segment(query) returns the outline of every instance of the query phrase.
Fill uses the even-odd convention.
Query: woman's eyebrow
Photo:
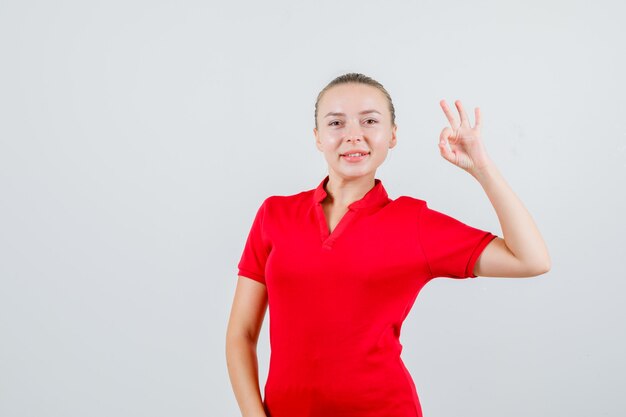
[[[345,116],[345,114],[340,112],[329,112],[329,113],[324,116],[324,117],[335,116]],[[382,114],[376,110],[372,109],[368,109],[370,110],[365,110],[360,112],[359,114],[361,115],[371,113],[375,113]]]

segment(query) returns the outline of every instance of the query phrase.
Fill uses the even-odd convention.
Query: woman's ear
[[[397,142],[397,134],[396,136],[397,129],[397,125],[394,125],[392,129],[392,136],[389,143],[390,145],[389,147],[390,149],[396,146]]]
[[[313,128],[313,132],[315,139],[315,143],[318,150],[322,151],[320,139],[319,141],[319,130],[318,132],[317,128]]]

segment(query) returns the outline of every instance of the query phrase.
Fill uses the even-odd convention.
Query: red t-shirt
[[[413,380],[400,356],[403,347],[399,339],[402,324],[422,287],[434,277],[473,278],[474,264],[485,247],[497,235],[467,225],[449,216],[428,208],[425,201],[406,196],[391,200],[379,179],[375,179],[375,186],[361,199],[352,203],[330,235],[321,204],[327,194],[324,187],[328,179],[327,175],[317,188],[288,196],[271,196],[265,199],[256,214],[238,266],[240,275],[265,284],[268,294],[271,355],[263,402],[268,417],[422,417],[421,407]]]

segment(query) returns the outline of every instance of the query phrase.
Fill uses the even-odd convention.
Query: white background
[[[380,81],[390,91],[397,111],[398,143],[377,173],[392,199],[404,194],[427,200],[430,207],[502,236],[498,218],[477,181],[439,156],[437,139],[447,121],[437,101],[461,99],[473,121],[473,107],[482,107],[485,149],[533,216],[549,247],[553,270],[541,277],[525,279],[477,278],[473,280],[436,279],[423,289],[402,329],[403,358],[416,383],[425,417],[621,416],[626,405],[623,394],[626,378],[624,323],[626,175],[624,4],[619,1],[449,1],[184,2],[178,1],[3,1],[0,5],[0,413],[3,417],[144,416],[239,416],[225,363],[225,334],[241,251],[258,205],[269,195],[287,195],[314,188],[328,172],[322,154],[315,148],[312,131],[315,96],[328,82],[344,72],[361,72]],[[259,344],[260,381],[265,383],[269,354],[267,316]]]

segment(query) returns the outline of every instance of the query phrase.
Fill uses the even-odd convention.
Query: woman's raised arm
[[[548,272],[551,266],[551,260],[545,243],[530,214],[521,201],[506,182],[497,168],[486,152],[481,139],[481,116],[479,107],[475,107],[475,125],[472,127],[460,101],[455,102],[461,120],[456,120],[445,100],[441,100],[440,104],[451,126],[443,129],[440,135],[439,147],[442,157],[470,173],[482,186],[495,210],[502,229],[504,239],[497,237],[486,246],[474,267],[474,274],[478,276],[491,277],[528,277],[535,276]]]

